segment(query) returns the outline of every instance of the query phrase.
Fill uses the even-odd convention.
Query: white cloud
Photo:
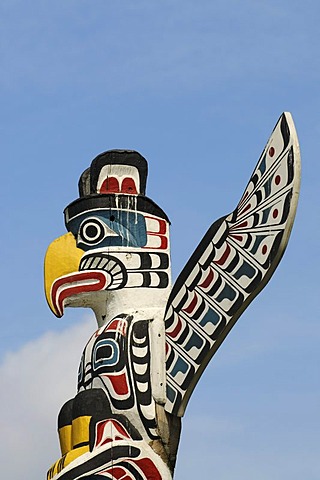
[[[0,376],[2,382],[0,396],[0,408],[2,413],[0,423],[2,442],[0,457],[2,478],[31,480],[45,478],[48,467],[59,457],[58,438],[56,432],[56,420],[59,410],[63,404],[76,393],[76,383],[78,364],[84,345],[95,327],[92,317],[60,333],[48,333],[34,341],[29,343],[17,352],[7,354],[0,367]]]
[[[267,388],[255,385],[253,377],[247,384],[241,374],[241,359],[256,358],[257,352],[246,352],[242,357],[237,350],[238,368],[233,372],[228,369],[229,363],[220,362],[221,376],[217,370],[218,361],[211,373],[207,372],[197,388],[184,420],[175,480],[206,477],[209,469],[213,468],[217,478],[256,478],[263,479],[300,478],[307,465],[308,480],[317,479],[318,455],[315,448],[310,450],[309,445],[314,445],[318,429],[314,425],[315,413],[318,407],[318,400],[311,387],[304,387],[298,373],[290,391],[281,387],[267,376],[269,363],[261,373]],[[59,455],[58,440],[56,433],[56,419],[61,405],[75,394],[78,363],[85,343],[95,328],[94,318],[87,318],[79,324],[59,333],[48,333],[28,344],[16,352],[7,354],[0,366],[2,385],[0,396],[2,444],[0,458],[3,478],[31,480],[45,478],[46,471]],[[251,376],[253,371],[247,371],[242,374]]]

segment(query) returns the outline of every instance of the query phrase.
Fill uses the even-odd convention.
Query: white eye
[[[79,231],[79,236],[81,240],[88,244],[95,244],[99,243],[104,239],[105,235],[105,228],[104,224],[97,219],[92,218],[84,221],[81,225]]]
[[[84,243],[88,245],[97,245],[107,237],[114,236],[118,236],[118,233],[111,229],[108,225],[98,218],[94,217],[85,219],[80,226],[78,236],[78,243]],[[112,214],[109,219],[113,222],[115,218]]]

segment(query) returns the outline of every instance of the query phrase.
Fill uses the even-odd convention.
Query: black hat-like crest
[[[79,180],[79,195],[82,197],[96,194],[113,193],[136,194],[145,195],[148,170],[148,165],[146,160],[139,152],[132,150],[111,150],[98,155],[92,162],[90,167],[84,171]]]

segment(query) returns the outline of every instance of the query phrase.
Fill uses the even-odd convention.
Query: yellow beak
[[[54,304],[51,292],[53,283],[59,278],[63,276],[68,275],[73,272],[78,272],[79,268],[79,264],[84,251],[76,247],[76,241],[73,235],[69,232],[53,241],[49,246],[46,253],[44,264],[44,279],[45,293],[48,305],[52,311],[57,317],[61,317],[63,315]]]

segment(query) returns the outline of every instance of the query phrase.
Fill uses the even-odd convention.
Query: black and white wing
[[[251,177],[243,196],[233,213],[215,222],[209,229],[176,281],[168,301],[165,317],[167,394],[166,411],[182,417],[189,398],[205,367],[241,314],[249,304],[269,280],[277,266],[285,250],[293,223],[299,194],[300,176],[300,157],[298,140],[292,118],[289,113],[284,113],[278,121]]]

